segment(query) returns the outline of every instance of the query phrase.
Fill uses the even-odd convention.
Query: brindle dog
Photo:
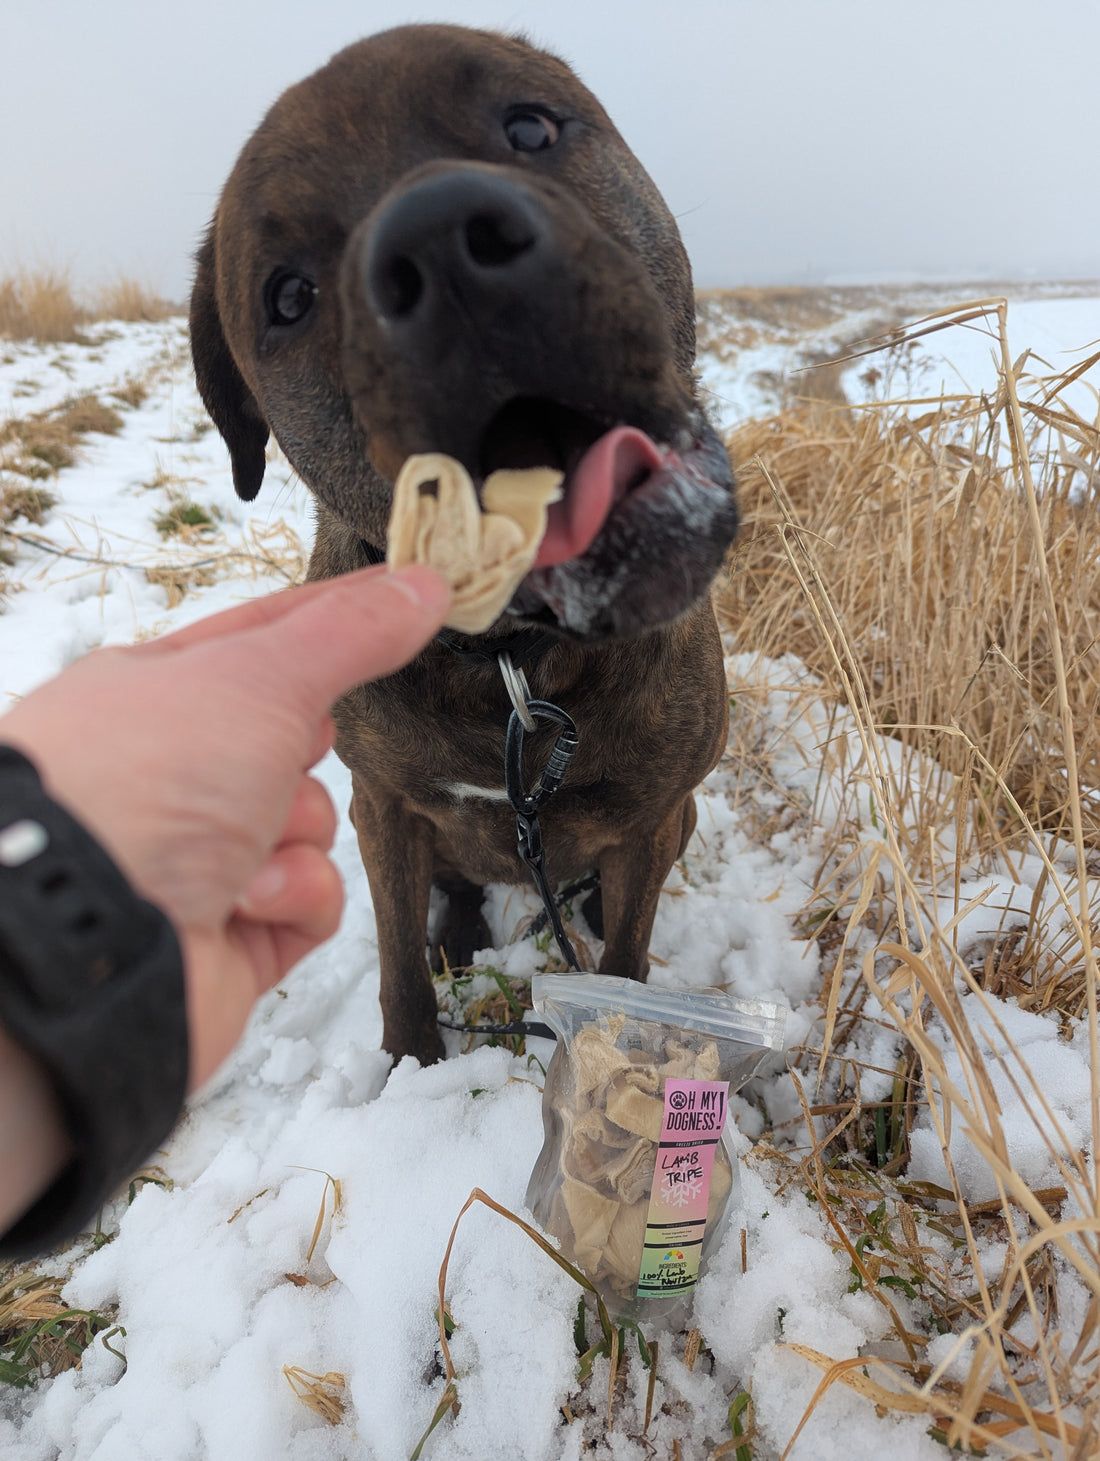
[[[556,466],[567,474],[537,561],[488,636],[437,639],[402,672],[352,691],[334,706],[338,752],[353,774],[352,814],[373,896],[379,936],[385,1050],[431,1062],[443,1056],[426,950],[431,885],[449,895],[434,947],[459,967],[490,941],[481,912],[484,884],[527,880],[503,786],[504,736],[510,705],[493,652],[510,647],[538,697],[555,702],[575,718],[581,745],[563,786],[541,816],[550,877],[559,884],[598,868],[603,890],[584,910],[605,943],[599,972],[644,981],[658,892],[695,826],[693,791],[725,746],[728,696],[709,588],[738,525],[728,460],[695,395],[693,295],[688,261],[668,207],[599,104],[563,62],[516,38],[446,26],[405,26],[351,46],[276,102],[235,163],[200,253],[190,315],[198,388],[230,451],[238,495],[251,500],[261,486],[269,431],[317,499],[318,524],[309,577],[337,576],[381,558],[395,474],[408,454],[436,450],[460,459],[478,484],[496,467]],[[529,776],[544,763],[557,728],[528,735]]]

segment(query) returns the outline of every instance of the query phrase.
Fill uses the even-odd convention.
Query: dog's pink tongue
[[[659,448],[643,431],[620,425],[599,438],[582,457],[564,482],[564,499],[549,508],[547,527],[534,566],[547,566],[560,563],[584,553],[600,530],[614,504],[642,479],[663,466],[664,458]]]

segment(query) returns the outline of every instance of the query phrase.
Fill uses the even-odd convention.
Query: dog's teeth
[[[563,499],[561,484],[565,478],[563,472],[553,468],[536,467],[525,469],[500,469],[490,474],[485,480],[482,491],[482,501],[486,510],[504,513],[521,521],[530,508],[540,508]]]

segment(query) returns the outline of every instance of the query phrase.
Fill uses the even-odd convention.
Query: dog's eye
[[[532,109],[513,112],[505,121],[504,130],[510,144],[516,151],[531,152],[547,149],[555,144],[560,134],[560,125],[548,114]]]
[[[291,325],[303,318],[313,306],[317,293],[317,286],[303,276],[287,272],[280,272],[271,277],[266,290],[266,301],[269,318],[272,324],[284,326]]]

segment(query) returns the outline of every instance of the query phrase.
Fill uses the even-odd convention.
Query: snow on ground
[[[127,324],[96,328],[92,346],[67,345],[38,347],[21,344],[0,347],[0,423],[6,402],[16,418],[59,406],[65,399],[94,391],[108,404],[120,405],[111,393],[134,379],[151,382],[151,393],[138,410],[122,409],[124,427],[116,436],[93,434],[81,451],[79,464],[45,485],[61,499],[44,529],[16,524],[28,537],[43,537],[68,556],[59,558],[28,548],[13,576],[21,589],[5,600],[0,632],[0,708],[89,649],[158,633],[283,584],[246,567],[185,598],[170,611],[164,588],[149,582],[144,569],[193,564],[255,545],[256,533],[272,532],[276,548],[285,546],[280,523],[308,542],[312,530],[308,495],[279,458],[273,464],[273,489],[254,514],[236,499],[224,446],[210,425],[191,378],[185,321],[158,324]],[[193,499],[219,516],[220,533],[213,539],[199,533],[186,543],[159,535],[153,521],[178,495]]]
[[[66,342],[42,345],[32,342],[0,341],[0,421],[49,409],[89,390],[99,390],[107,383],[118,386],[132,379],[144,380],[152,367],[164,362],[178,345],[186,326],[178,320],[173,327],[154,323],[98,324],[89,326],[85,333],[88,344]]]
[[[192,1106],[155,1163],[171,1185],[146,1184],[103,1215],[113,1241],[46,1260],[46,1271],[63,1273],[77,1257],[65,1298],[80,1308],[116,1307],[125,1334],[87,1348],[82,1365],[22,1392],[0,1389],[0,1453],[9,1461],[235,1461],[244,1456],[306,1461],[393,1461],[411,1454],[442,1394],[435,1324],[438,1270],[455,1216],[475,1185],[518,1213],[542,1138],[539,1063],[488,1047],[460,1054],[460,1035],[448,1035],[449,1060],[426,1071],[407,1060],[391,1073],[381,1049],[374,919],[352,829],[344,823],[334,854],[349,888],[342,931],[261,1002],[238,1051]],[[780,1193],[768,1162],[747,1161],[728,1236],[699,1287],[694,1317],[714,1360],[688,1370],[680,1337],[662,1333],[652,1424],[641,1441],[646,1375],[634,1364],[610,1434],[602,1410],[607,1361],[582,1395],[576,1383],[575,1285],[516,1228],[478,1207],[461,1226],[447,1282],[462,1407],[427,1440],[425,1457],[539,1461],[587,1455],[629,1461],[654,1456],[700,1461],[729,1439],[729,1399],[751,1388],[758,1429],[754,1457],[780,1455],[817,1388],[821,1372],[787,1346],[799,1343],[838,1359],[874,1352],[886,1335],[887,1311],[866,1292],[850,1292],[851,1267],[821,1213],[794,1184]],[[69,394],[148,375],[153,389],[116,437],[95,437],[53,486],[61,502],[36,534],[71,554],[62,558],[23,543],[0,624],[0,696],[20,695],[95,645],[152,635],[283,583],[233,554],[275,542],[283,569],[296,562],[292,532],[309,539],[307,497],[277,457],[258,504],[247,509],[234,498],[223,445],[203,420],[178,322],[104,329],[96,346],[0,351],[0,412],[44,409]],[[699,791],[699,831],[661,902],[653,938],[654,982],[678,987],[719,983],[784,1006],[790,1046],[821,1040],[818,950],[795,926],[821,871],[825,835],[838,818],[861,818],[849,777],[822,770],[826,742],[850,769],[861,755],[853,724],[820,702],[800,663],[730,655],[736,735],[761,749],[767,775],[751,786],[731,759]],[[866,1399],[834,1385],[791,1452],[792,1461],[944,1455],[922,1416],[879,1415]],[[1046,1078],[1068,1143],[1080,1143],[1089,1085],[1083,1060],[1069,1059],[1054,1022],[1005,1007],[1005,1022]],[[798,1139],[799,1107],[793,1080],[778,1058],[733,1102],[741,1154],[767,1129]],[[1026,859],[981,881],[986,897],[958,937],[975,943],[1043,896],[1041,863]],[[487,904],[495,948],[484,956],[511,976],[530,976],[543,962],[534,942],[513,940],[530,898],[502,888]],[[179,486],[221,514],[217,533],[185,543],[160,538],[152,521]],[[282,1367],[346,1377],[344,1418],[335,1428],[296,1399]],[[1050,1155],[1007,1078],[997,1084],[1021,1170],[1041,1182]],[[145,568],[217,557],[217,577],[174,604]],[[1034,306],[1054,342],[1087,337],[1099,317]],[[951,1146],[975,1201],[991,1192],[989,1174],[961,1136]],[[924,1178],[942,1182],[942,1157],[926,1117],[912,1144]],[[874,1025],[860,1057],[888,1072],[900,1047],[891,1031]],[[338,806],[348,803],[348,775],[332,756],[319,769]],[[771,800],[806,812],[759,836]],[[910,1329],[920,1328],[919,1304],[891,1290]],[[319,1210],[329,1205],[316,1253],[307,1259]],[[341,1183],[335,1218],[326,1173]],[[531,1050],[545,1065],[549,1044],[532,1039]]]
[[[804,388],[806,377],[798,372],[860,350],[896,327],[966,301],[1004,294],[1010,305],[1010,336],[1015,358],[1026,346],[1033,355],[1020,369],[1043,376],[1058,373],[1100,346],[1100,290],[1093,286],[978,285],[950,287],[810,290],[804,310],[823,316],[812,324],[793,327],[789,320],[755,319],[752,300],[726,294],[715,311],[718,321],[725,312],[726,328],[711,322],[714,346],[700,361],[701,379],[713,417],[726,429],[749,417],[771,414]],[[851,402],[973,393],[996,388],[998,348],[995,316],[927,335],[904,351],[886,350],[861,357],[843,368],[840,385]],[[1097,419],[1100,365],[1094,365],[1068,392],[1064,399],[1088,421]]]

